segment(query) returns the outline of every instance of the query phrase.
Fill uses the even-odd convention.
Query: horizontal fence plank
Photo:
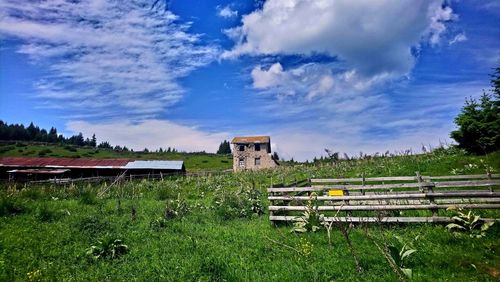
[[[483,174],[481,175],[462,175],[440,176],[422,176],[422,180],[423,179],[427,181],[430,180],[463,179],[483,179],[496,178],[500,178],[500,174],[493,174],[490,176]],[[417,178],[414,176],[397,176],[395,177],[368,177],[364,179],[365,182],[371,182],[394,181],[417,181]],[[315,179],[310,179],[310,183],[339,183],[358,182],[362,182],[363,178],[329,178],[321,179],[317,178]]]
[[[335,221],[339,222],[343,222],[364,223],[362,222],[373,223],[379,222],[386,223],[449,223],[454,221],[449,217],[384,217],[380,218],[376,217],[325,217],[324,220],[328,222]],[[295,221],[300,217],[292,216],[271,216],[268,218],[272,221]],[[488,222],[495,221],[500,221],[500,219],[484,218],[483,220]]]
[[[323,191],[336,189],[349,190],[347,191],[356,190],[385,190],[396,189],[428,187],[444,188],[461,187],[485,187],[496,186],[500,185],[500,180],[476,180],[474,181],[459,181],[437,182],[408,183],[386,184],[364,185],[332,185],[308,187],[292,187],[270,188],[267,189],[268,192],[278,193],[281,192],[306,192]]]
[[[316,200],[321,201],[331,201],[354,200],[374,200],[397,199],[411,199],[434,198],[459,197],[500,197],[500,192],[480,191],[452,191],[450,192],[443,192],[413,193],[401,193],[379,194],[352,195],[340,196],[319,196],[315,197]],[[271,200],[277,200],[288,201],[299,200],[304,201],[312,198],[309,196],[269,196],[268,199]]]
[[[365,178],[366,183],[367,182],[380,181],[417,181],[416,177],[412,176],[400,176],[396,177],[375,177]],[[362,182],[364,178],[333,178],[331,179],[310,179],[311,184],[312,183],[332,183],[341,182],[339,183],[346,182]]]
[[[319,211],[367,211],[390,210],[423,210],[442,209],[446,209],[450,207],[453,207],[469,209],[500,209],[500,204],[410,204],[406,205],[375,205],[339,206],[318,206],[317,209]],[[269,206],[269,211],[303,211],[307,210],[307,206]]]
[[[434,182],[435,186],[435,187],[439,188],[460,187],[487,187],[491,186],[500,185],[500,180],[478,180],[474,181],[458,181],[438,182]]]
[[[364,205],[417,205],[432,204],[432,199],[389,199],[387,200],[355,200],[345,201],[325,202],[324,205],[340,206],[341,205],[357,206]],[[435,204],[447,204],[451,205],[462,204],[467,204],[496,203],[500,203],[500,198],[481,198],[459,199],[455,198],[437,199],[433,200]]]
[[[450,179],[448,180],[455,179],[489,179],[489,176],[485,174],[481,174],[483,175],[462,175],[442,176],[425,176],[423,177],[424,179],[435,180]],[[500,174],[491,174],[491,178],[500,178]]]

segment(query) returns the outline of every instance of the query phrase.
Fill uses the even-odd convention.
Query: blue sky
[[[489,75],[500,60],[500,1],[368,1],[300,0],[230,1],[174,0],[153,8],[153,0],[133,1],[94,0],[70,1],[31,1],[1,0],[0,8],[0,118],[10,123],[35,123],[47,128],[54,126],[66,134],[81,132],[88,136],[95,133],[99,139],[137,149],[172,146],[187,151],[215,151],[222,140],[238,135],[271,135],[274,149],[283,157],[303,160],[322,155],[325,148],[351,154],[395,151],[450,142],[449,133],[454,127],[453,120],[467,97],[476,97],[489,87]]]

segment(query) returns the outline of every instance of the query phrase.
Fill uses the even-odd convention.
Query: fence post
[[[424,181],[420,173],[420,172],[417,171],[416,173],[420,191],[424,193],[429,200],[431,205],[437,205],[433,196],[429,196],[428,193],[433,193],[433,189],[434,185],[432,182],[431,185],[425,185]],[[431,208],[432,216],[434,217],[438,216],[438,210],[435,208]]]
[[[365,172],[363,172],[362,175],[362,186],[365,186]],[[361,191],[363,196],[364,194],[365,196],[365,190],[364,189]]]
[[[487,172],[487,176],[488,180],[490,180],[491,182],[492,178],[491,172],[489,167],[488,165]],[[493,185],[489,185],[490,192],[493,192]]]

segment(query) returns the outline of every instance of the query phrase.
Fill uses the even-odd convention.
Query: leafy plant
[[[163,218],[165,217],[162,217],[155,219],[150,222],[150,227],[155,230],[158,231],[162,229],[167,227],[168,223],[167,219]]]
[[[215,212],[223,219],[243,218],[249,218],[253,216],[258,216],[264,213],[264,208],[260,199],[260,192],[255,189],[243,189],[237,192],[225,190],[224,188],[216,190],[213,201],[214,203]]]
[[[411,268],[406,267],[405,263],[407,259],[417,251],[416,249],[413,249],[408,246],[408,244],[402,244],[404,245],[400,248],[394,245],[389,245],[388,247],[389,253],[391,257],[394,262],[405,276],[411,279],[413,274]]]
[[[86,254],[90,256],[95,260],[100,259],[114,259],[126,254],[129,249],[127,245],[123,244],[122,240],[113,238],[113,237],[108,236],[100,240],[98,240],[96,244],[88,248]]]
[[[319,213],[317,204],[316,203],[317,199],[317,195],[314,193],[312,193],[307,203],[305,211],[304,210],[303,215],[298,218],[297,219],[291,232],[297,232],[301,233],[310,232],[315,232],[323,227],[324,221],[324,215]]]
[[[182,217],[188,213],[189,211],[189,207],[185,200],[180,198],[180,192],[176,200],[168,200],[164,211],[164,218],[166,219],[170,219]]]
[[[454,223],[451,223],[445,226],[451,232],[463,232],[468,233],[470,238],[481,238],[486,236],[486,232],[495,222],[486,222],[477,215],[470,210],[466,214],[461,208],[451,207],[446,210],[456,211],[456,215],[453,216]]]

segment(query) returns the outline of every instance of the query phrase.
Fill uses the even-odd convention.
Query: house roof
[[[183,161],[147,160],[142,161],[123,159],[85,159],[42,157],[44,158],[36,157],[0,157],[0,167],[19,167],[42,168],[73,168],[118,169],[163,169],[182,170],[184,166]]]
[[[141,160],[139,161],[132,161],[123,167],[125,169],[165,169],[178,170],[182,170],[184,165],[183,161],[176,161],[154,160]]]
[[[10,170],[6,172],[10,173],[27,174],[62,174],[71,170],[67,169],[25,169],[19,170],[15,169],[17,170]]]
[[[234,137],[231,143],[235,144],[239,144],[258,143],[270,143],[270,136],[249,136],[245,137]]]
[[[11,167],[34,167],[57,168],[119,168],[126,165],[131,160],[125,159],[91,159],[69,158],[41,157],[2,157],[0,160],[0,167],[4,166]]]

